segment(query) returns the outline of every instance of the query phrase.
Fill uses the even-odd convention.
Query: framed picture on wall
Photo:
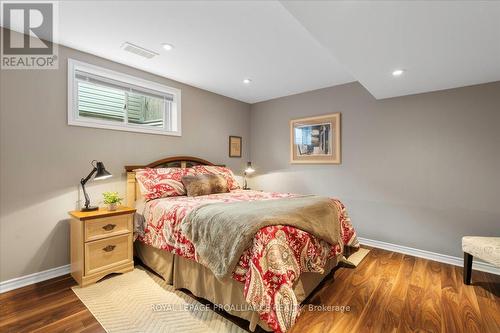
[[[326,115],[290,120],[290,141],[291,163],[314,164],[341,164],[341,134],[340,113],[336,113]]]
[[[238,136],[230,136],[229,139],[229,157],[241,157],[242,155],[242,137]]]

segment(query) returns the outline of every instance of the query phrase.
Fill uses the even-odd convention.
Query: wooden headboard
[[[126,200],[126,204],[130,207],[134,207],[135,202],[140,195],[140,191],[136,181],[134,169],[152,168],[183,167],[181,168],[191,167],[197,165],[217,165],[210,162],[200,158],[187,156],[175,156],[173,157],[169,157],[150,163],[146,165],[136,165],[124,166],[127,173]]]

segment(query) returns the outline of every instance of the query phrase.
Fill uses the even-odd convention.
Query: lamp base
[[[83,207],[81,210],[82,212],[95,211],[99,209],[99,207],[95,206],[91,206],[87,207]]]

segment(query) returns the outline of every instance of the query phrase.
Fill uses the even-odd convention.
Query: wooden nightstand
[[[134,269],[133,256],[133,221],[135,209],[121,206],[115,211],[109,211],[105,209],[100,209],[96,211],[87,212],[75,211],[69,212],[72,218],[70,223],[71,241],[70,249],[71,253],[71,274],[81,287],[94,283],[110,273],[122,273],[130,271]]]

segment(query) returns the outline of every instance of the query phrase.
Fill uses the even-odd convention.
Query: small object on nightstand
[[[254,173],[255,171],[252,166],[250,161],[248,162],[247,163],[247,167],[244,172],[244,185],[243,189],[246,190],[250,190],[250,189],[247,185],[247,175]]]
[[[95,174],[94,180],[101,180],[106,179],[112,177],[112,176],[105,168],[103,163],[93,160],[91,164],[93,168],[86,178],[82,178],[80,182],[84,194],[85,200],[85,206],[80,210],[83,212],[94,211],[98,210],[98,207],[94,207],[90,206],[90,199],[85,189],[85,185],[92,177]]]
[[[119,196],[118,192],[103,192],[103,196],[104,200],[103,199],[104,204],[108,205],[108,210],[111,211],[116,211],[118,207],[121,203],[123,199]]]
[[[133,270],[134,266],[133,257],[133,222],[134,214],[136,209],[122,206],[113,211],[102,209],[87,212],[77,211],[68,212],[72,218],[70,223],[71,241],[71,274],[81,287],[94,283],[109,274],[114,273],[124,273]]]

